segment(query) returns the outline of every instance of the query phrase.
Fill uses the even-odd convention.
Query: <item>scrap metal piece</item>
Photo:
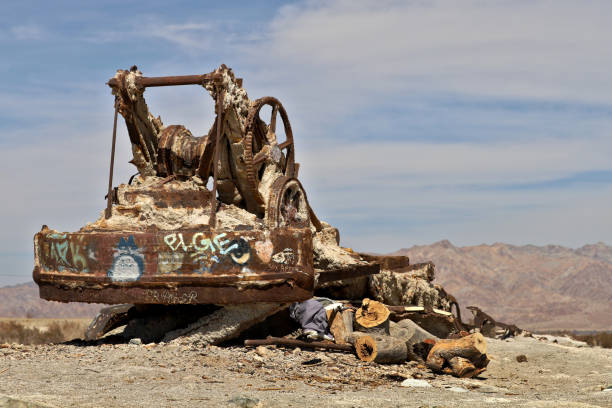
[[[221,77],[218,73],[213,72],[208,74],[200,75],[171,76],[159,77],[138,77],[136,81],[138,85],[143,88],[150,87],[170,86],[187,85],[203,85],[208,82],[212,82],[220,79]],[[106,83],[111,87],[115,87],[119,86],[119,79],[116,77],[111,79]],[[138,67],[134,66],[131,70],[136,71]]]
[[[112,141],[111,154],[109,174],[109,181],[107,197],[107,207],[105,211],[105,217],[109,219],[112,214],[111,208],[113,200],[113,186],[112,179],[113,181],[114,163],[115,153],[117,128],[118,110],[117,102],[115,102],[114,118],[113,125]]]
[[[514,324],[507,324],[497,321],[479,308],[475,306],[468,306],[467,308],[473,313],[473,324],[469,325],[464,323],[463,324],[473,329],[477,328],[483,334],[488,337],[495,337],[495,327],[501,327],[504,331],[502,338],[513,336],[520,334],[523,331]]]
[[[274,345],[293,348],[312,348],[314,349],[319,348],[327,350],[348,352],[353,354],[354,350],[354,347],[347,344],[338,344],[330,342],[320,341],[314,341],[310,342],[293,339],[273,337],[269,336],[265,339],[254,339],[245,340],[244,343],[245,347],[255,347],[263,345]]]
[[[216,198],[218,185],[219,171],[219,154],[221,137],[223,130],[223,122],[224,108],[223,104],[225,93],[223,89],[217,91],[217,120],[214,155],[213,170],[213,184],[211,193],[210,204],[211,210],[209,222],[209,227],[214,229],[216,226]]]
[[[380,265],[378,264],[370,263],[365,265],[356,265],[341,269],[323,270],[319,269],[315,269],[317,286],[325,283],[368,276],[374,275],[380,273]]]
[[[85,340],[88,341],[97,340],[105,334],[116,328],[126,324],[130,318],[128,315],[129,310],[133,308],[134,304],[120,304],[102,308],[88,327],[85,333]]]
[[[312,210],[308,201],[305,191],[298,179],[286,176],[282,176],[277,178],[270,188],[266,218],[267,223],[270,228],[281,227],[308,228],[312,223],[317,231],[322,230],[322,225]]]

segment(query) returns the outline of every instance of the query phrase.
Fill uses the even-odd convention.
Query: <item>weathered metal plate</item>
[[[312,232],[308,229],[280,228],[269,230],[241,230],[239,226],[231,231],[212,231],[206,227],[194,230],[138,232],[111,232],[107,231],[64,233],[44,229],[34,236],[35,256],[34,281],[40,286],[40,297],[50,300],[118,304],[122,303],[159,304],[235,304],[259,302],[288,302],[304,300],[313,296],[314,277],[312,253]]]
[[[144,198],[149,198],[153,200],[154,205],[158,208],[166,208],[170,207],[179,208],[198,208],[210,201],[211,193],[206,190],[166,190],[161,188],[155,189],[134,189],[134,188],[124,194],[124,198],[128,205],[133,205]]]

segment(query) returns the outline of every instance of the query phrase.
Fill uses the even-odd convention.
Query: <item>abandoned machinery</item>
[[[115,109],[107,206],[98,219],[75,232],[59,232],[44,226],[34,237],[35,261],[33,276],[43,299],[114,304],[213,304],[224,305],[260,302],[293,302],[311,298],[316,287],[326,282],[378,273],[382,257],[368,257],[339,246],[338,230],[319,220],[310,206],[304,189],[298,178],[299,166],[296,162],[293,134],[287,113],[280,101],[271,96],[251,101],[232,70],[223,65],[213,72],[202,75],[165,77],[145,77],[135,68],[120,70],[108,82],[115,97]],[[207,135],[196,137],[182,125],[167,125],[150,113],[143,95],[147,87],[199,85],[209,92],[215,102],[215,120]],[[132,163],[139,172],[127,183],[114,188],[112,182],[118,113],[124,118],[132,148]],[[277,139],[277,129],[284,133],[283,141]],[[270,111],[267,122],[259,115]]]

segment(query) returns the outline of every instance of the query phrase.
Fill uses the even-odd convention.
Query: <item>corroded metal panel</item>
[[[205,226],[199,229],[168,231],[132,232],[90,232],[60,233],[45,229],[35,235],[35,257],[34,280],[39,284],[41,297],[50,300],[111,303],[200,304],[204,303],[233,304],[270,301],[279,302],[302,300],[312,296],[314,281],[312,254],[312,237],[310,229],[279,228],[265,231],[237,227],[231,231],[212,230]]]

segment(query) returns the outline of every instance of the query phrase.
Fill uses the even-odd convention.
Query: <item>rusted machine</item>
[[[292,132],[287,113],[280,101],[272,97],[250,100],[232,70],[223,65],[205,76],[145,77],[135,68],[119,71],[108,83],[116,100],[107,207],[97,220],[72,233],[57,232],[44,226],[34,237],[35,258],[34,277],[43,299],[114,304],[236,304],[258,302],[290,302],[310,298],[317,283],[375,273],[380,266],[339,245],[338,231],[315,217],[299,179]],[[216,119],[207,135],[195,137],[182,125],[164,126],[160,118],[150,113],[143,95],[147,87],[194,85],[203,86],[215,100]],[[113,187],[112,179],[118,113],[125,119],[138,175],[128,183]],[[266,105],[272,114],[267,123],[259,116]],[[286,140],[276,140],[280,117]]]

